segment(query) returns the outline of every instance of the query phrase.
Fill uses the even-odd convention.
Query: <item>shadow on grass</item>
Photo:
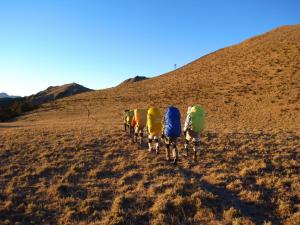
[[[3,128],[20,128],[23,126],[17,126],[11,125],[13,126],[4,125],[0,125],[0,129]]]
[[[265,194],[264,199],[264,203],[260,203],[241,200],[237,192],[229,190],[224,186],[220,185],[211,184],[201,179],[202,175],[187,169],[180,167],[180,172],[186,179],[194,178],[198,181],[199,187],[217,196],[217,198],[211,201],[204,201],[203,204],[207,207],[212,209],[215,213],[218,219],[222,219],[223,214],[224,210],[233,207],[239,211],[242,216],[250,218],[254,223],[258,224],[262,224],[266,221],[270,221],[274,224],[281,224],[281,219],[276,215],[274,203],[271,202],[271,196],[274,196],[274,191],[265,187],[258,185],[254,188],[261,190]],[[191,185],[186,185],[187,195],[189,190],[195,188]]]

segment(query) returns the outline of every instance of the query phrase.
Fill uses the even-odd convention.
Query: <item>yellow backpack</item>
[[[148,109],[147,118],[147,125],[149,134],[154,135],[152,136],[157,136],[161,133],[162,129],[162,116],[160,110],[157,108],[152,108],[152,107]]]
[[[145,109],[136,109],[134,110],[134,114],[135,120],[137,125],[141,128],[145,127],[147,122],[147,110]]]

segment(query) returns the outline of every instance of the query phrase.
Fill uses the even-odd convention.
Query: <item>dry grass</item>
[[[46,128],[26,128],[26,132],[20,128],[1,135],[1,140],[7,140],[2,144],[1,157],[1,200],[0,210],[2,222],[49,223],[76,223],[83,222],[110,224],[193,224],[201,223],[248,224],[260,224],[264,222],[279,224],[297,217],[299,209],[299,165],[295,161],[299,162],[299,136],[281,133],[271,135],[267,134],[223,133],[216,134],[204,132],[200,160],[196,165],[189,159],[181,158],[179,165],[175,167],[165,162],[163,152],[158,156],[148,153],[146,149],[132,144],[127,135],[120,131],[102,131],[101,135],[91,125],[83,128],[84,133],[80,147],[76,147],[76,140],[81,133],[74,130],[62,129],[56,134]],[[268,147],[261,144],[268,137]],[[14,139],[14,146],[9,141],[9,137]]]
[[[159,224],[300,224],[300,190],[300,154],[299,111],[300,35],[299,26],[282,28],[247,41],[239,45],[221,50],[173,72],[156,78],[105,90],[82,94],[56,101],[19,118],[14,122],[0,124],[0,224]],[[198,164],[180,156],[179,164],[175,167],[165,161],[163,151],[158,155],[148,153],[145,148],[132,144],[127,135],[122,130],[121,112],[123,108],[156,105],[163,108],[170,104],[177,105],[184,113],[188,105],[195,102],[200,103],[206,108],[208,117],[208,126],[202,137],[200,158]],[[182,149],[184,140],[180,139],[179,148]],[[86,107],[91,111],[88,118]],[[159,97],[154,99],[153,92]]]

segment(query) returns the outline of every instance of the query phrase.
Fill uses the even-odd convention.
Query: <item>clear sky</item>
[[[224,1],[178,0],[35,0],[0,0],[0,92],[6,92],[12,95],[30,95],[53,85],[75,82],[94,89],[100,89],[116,85],[125,79],[136,75],[151,76],[156,76],[174,69],[174,63],[181,66],[206,54],[223,47],[238,43],[253,36],[280,26],[300,23],[300,0],[262,0],[236,1],[228,0]]]

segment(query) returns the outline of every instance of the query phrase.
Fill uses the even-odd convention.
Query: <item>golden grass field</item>
[[[282,27],[239,44],[219,50],[172,72],[150,79],[134,83],[123,84],[114,88],[85,93],[55,101],[44,105],[39,109],[23,115],[12,122],[0,124],[0,224],[267,224],[300,224],[300,56],[300,25]],[[165,161],[163,150],[158,156],[148,153],[147,148],[132,143],[127,134],[123,131],[122,110],[126,108],[157,106],[163,110],[170,104],[180,107],[184,121],[188,105],[196,103],[201,104],[205,107],[207,115],[207,127],[201,137],[201,150],[198,163],[193,163],[191,159],[180,156],[177,167]],[[179,150],[183,149],[183,137],[179,141]]]

